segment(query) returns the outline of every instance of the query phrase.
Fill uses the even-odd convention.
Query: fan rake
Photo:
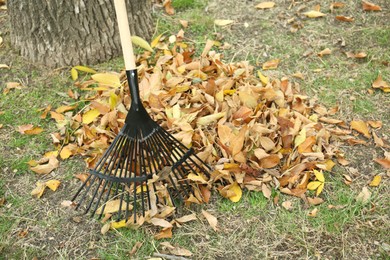
[[[92,216],[99,213],[99,218],[105,213],[115,213],[118,220],[123,218],[128,220],[132,215],[135,223],[139,212],[144,216],[147,209],[155,210],[158,204],[174,205],[193,194],[193,183],[187,178],[189,173],[209,177],[209,167],[195,154],[193,148],[189,149],[151,119],[142,104],[139,94],[138,78],[133,53],[125,3],[121,0],[115,0],[115,8],[117,16],[122,47],[126,69],[126,74],[131,96],[131,106],[126,118],[124,126],[97,163],[94,169],[91,169],[89,175],[71,200],[77,204],[76,209],[83,205],[86,213],[91,212]]]

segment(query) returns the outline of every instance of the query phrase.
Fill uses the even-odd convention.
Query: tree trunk
[[[22,56],[33,62],[52,67],[94,64],[108,60],[121,54],[121,50],[114,5],[112,0],[13,0],[8,0],[8,7],[11,26],[11,45],[20,52]],[[151,0],[126,0],[130,29],[133,34],[149,40],[153,32],[153,21],[151,15]]]

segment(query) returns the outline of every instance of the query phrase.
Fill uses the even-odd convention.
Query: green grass
[[[204,0],[173,0],[172,2],[172,6],[173,6],[175,10],[180,11],[188,9],[193,9],[204,8],[206,4],[206,1]]]

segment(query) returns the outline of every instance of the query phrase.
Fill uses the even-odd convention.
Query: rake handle
[[[125,67],[127,71],[131,70],[135,70],[136,68],[133,50],[130,31],[125,1],[123,0],[114,0],[115,9],[117,17],[117,19],[123,54],[125,65]]]

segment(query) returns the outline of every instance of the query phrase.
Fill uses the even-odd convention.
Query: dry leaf
[[[174,220],[180,223],[183,223],[191,221],[198,219],[197,218],[195,213],[191,213],[193,214],[187,215],[176,219]]]
[[[230,185],[229,190],[230,191],[235,195],[229,197],[229,198],[232,202],[236,202],[240,201],[240,200],[242,196],[242,191],[240,187],[237,182],[234,182],[234,183]]]
[[[323,57],[325,55],[329,55],[333,52],[328,48],[327,48],[323,50],[317,54],[319,57]]]
[[[363,187],[362,191],[360,192],[356,198],[356,200],[363,203],[367,203],[370,199],[371,197],[371,193],[368,189],[367,187]]]
[[[153,237],[157,240],[159,240],[165,238],[172,238],[172,228],[164,228],[160,231],[161,232],[157,234]]]
[[[50,157],[48,162],[44,164],[42,164],[32,167],[30,167],[30,171],[31,170],[39,174],[47,174],[54,170],[55,169],[59,166],[59,161],[55,158],[57,157],[51,156],[53,157]]]
[[[375,175],[373,179],[370,183],[369,186],[374,187],[380,186],[379,185],[381,181],[381,177],[380,175],[376,175],[376,177]]]
[[[318,212],[318,210],[319,209],[315,208],[310,212],[309,211],[308,216],[312,217],[316,217]]]
[[[382,10],[381,7],[370,2],[366,1],[363,0],[362,3],[362,7],[364,11],[380,11]]]
[[[37,196],[35,197],[40,198],[43,194],[45,190],[46,186],[45,183],[39,182],[37,182],[36,185],[36,187],[31,193],[32,196]]]
[[[46,181],[45,185],[53,191],[56,191],[58,188],[61,182],[58,180],[48,180],[50,181]]]
[[[111,226],[111,224],[109,223],[107,223],[103,225],[101,229],[101,234],[105,235],[109,230]]]
[[[386,158],[377,158],[373,160],[381,165],[386,169],[390,169],[390,159]]]
[[[282,207],[286,209],[287,210],[291,210],[293,209],[292,202],[293,201],[287,200],[289,201],[285,201],[282,203]]]
[[[353,17],[341,16],[336,16],[335,19],[340,21],[349,22],[353,22],[354,20],[354,18]]]
[[[115,74],[103,73],[98,73],[91,76],[92,79],[101,84],[104,85],[112,87],[117,88],[121,86],[119,76]]]
[[[310,18],[316,18],[325,16],[327,15],[323,13],[318,11],[312,10],[313,11],[309,11],[304,13],[302,13],[306,16]]]
[[[165,220],[160,218],[152,218],[150,221],[153,225],[158,226],[165,228],[171,228],[173,227],[172,224]]]
[[[274,7],[275,5],[275,3],[270,1],[268,2],[262,2],[256,5],[255,8],[260,9],[269,9]]]
[[[231,20],[226,20],[220,19],[216,19],[215,21],[214,19],[214,24],[218,26],[225,26],[233,23],[235,21]]]
[[[363,121],[352,121],[351,124],[351,128],[357,131],[365,136],[365,137],[370,138],[370,135],[369,130],[366,123]]]
[[[165,8],[165,12],[169,15],[173,15],[175,12],[174,8],[172,6],[172,0],[165,0],[163,4],[164,8]]]
[[[147,41],[140,37],[138,36],[133,36],[135,35],[131,36],[131,40],[134,44],[139,46],[144,49],[148,51],[153,52],[153,49],[152,48]]]
[[[217,218],[212,215],[206,211],[204,210],[202,210],[202,213],[204,217],[205,217],[209,224],[213,229],[216,233],[217,229],[217,226],[218,222]]]
[[[310,205],[318,205],[324,202],[325,201],[321,198],[317,197],[311,198],[309,197],[307,198]]]
[[[88,124],[94,121],[100,114],[99,110],[97,109],[92,109],[87,112],[83,114],[82,121],[84,124]]]
[[[274,60],[270,60],[266,62],[262,65],[262,69],[265,70],[269,70],[276,69],[278,67],[280,60],[281,59],[272,59]]]
[[[344,54],[346,54],[348,58],[353,58],[362,59],[368,56],[367,55],[365,52],[359,52],[355,54],[351,52],[347,52]]]
[[[374,88],[378,88],[384,91],[385,92],[390,92],[390,84],[383,80],[381,74],[379,74],[376,80],[372,83],[372,87]]]
[[[111,200],[107,202],[98,208],[96,212],[98,214],[105,214],[118,212],[120,209],[120,205],[121,207],[121,211],[125,211],[127,203],[123,203],[120,199],[114,199],[116,200]],[[129,210],[131,210],[132,209],[132,205],[129,205]]]

